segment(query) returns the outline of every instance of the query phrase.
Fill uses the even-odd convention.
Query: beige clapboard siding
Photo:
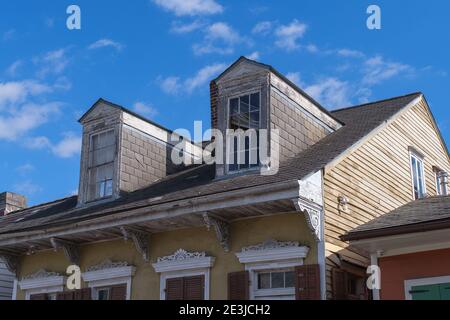
[[[450,172],[450,165],[448,156],[436,130],[432,118],[425,103],[422,99],[418,104],[400,114],[396,120],[371,137],[365,143],[344,158],[335,166],[326,170],[324,177],[325,235],[326,245],[326,281],[327,297],[332,299],[332,280],[331,276],[332,268],[340,264],[340,258],[363,266],[369,263],[368,257],[363,253],[352,248],[346,243],[340,240],[340,236],[359,225],[388,212],[413,200],[410,167],[409,147],[413,147],[425,155],[424,164],[426,190],[429,196],[436,195],[436,186],[433,165]],[[345,196],[350,200],[346,211],[340,209],[337,202],[338,196]]]

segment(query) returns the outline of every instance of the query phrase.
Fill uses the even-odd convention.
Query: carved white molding
[[[175,250],[174,254],[158,258],[156,263],[152,264],[156,272],[166,272],[184,270],[192,269],[209,268],[213,266],[215,259],[215,257],[207,256],[205,252],[189,252],[183,249],[180,249],[176,251]]]
[[[36,272],[30,275],[24,276],[22,280],[18,282],[19,286],[21,290],[26,290],[26,298],[28,299],[31,294],[42,293],[55,292],[62,291],[65,281],[65,277],[59,273],[47,271],[43,269],[41,269]]]
[[[60,273],[47,271],[45,269],[41,269],[36,272],[27,276],[23,277],[23,280],[29,280],[46,278],[58,276],[62,276],[61,275]]]
[[[207,213],[203,213],[202,215],[206,226],[209,232],[212,226],[215,230],[216,236],[220,244],[223,248],[225,252],[229,252],[229,242],[230,238],[229,223],[225,221],[218,218],[214,217]]]
[[[63,249],[64,254],[71,264],[78,265],[79,265],[80,261],[80,258],[79,249],[77,245],[73,243],[59,239],[55,238],[50,238],[51,245],[52,245],[55,251],[56,251],[61,248]]]
[[[88,272],[92,271],[96,271],[110,269],[124,267],[130,266],[128,262],[124,261],[116,262],[114,262],[108,259],[100,263],[100,264],[88,267],[87,270]]]
[[[281,261],[285,264],[292,261],[292,265],[301,265],[304,259],[307,255],[309,251],[309,248],[305,246],[300,246],[299,242],[288,241],[284,241],[269,240],[262,243],[255,245],[244,247],[236,255],[241,263],[246,264],[264,263],[266,264],[271,262],[276,264]]]
[[[149,249],[150,237],[150,233],[148,233],[133,229],[125,227],[120,227],[120,229],[122,233],[125,240],[127,240],[131,238],[137,251],[142,255],[144,261],[147,262],[149,261]]]
[[[308,227],[310,228],[314,236],[317,241],[322,241],[322,222],[321,215],[322,209],[318,206],[310,203],[300,198],[296,198],[291,201],[293,201],[297,211],[304,213]]]
[[[10,272],[16,276],[20,266],[20,261],[19,256],[4,253],[0,253],[0,260],[3,260],[4,263],[9,272]]]

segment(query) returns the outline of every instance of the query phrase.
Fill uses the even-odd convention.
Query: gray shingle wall
[[[305,111],[301,109],[282,94],[276,90],[271,90],[271,101],[270,120],[272,129],[279,129],[280,147],[280,161],[294,156],[301,151],[314,144],[330,133],[330,130],[323,125]]]
[[[120,190],[129,192],[137,190],[150,184],[164,177],[168,174],[175,172],[177,168],[170,160],[171,149],[165,144],[156,141],[149,136],[136,130],[131,129],[123,126],[122,135],[121,159]]]
[[[0,259],[0,300],[11,300],[12,298],[13,287],[14,281],[14,277],[6,268],[6,267],[2,261]]]

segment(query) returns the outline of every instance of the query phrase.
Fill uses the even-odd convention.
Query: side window
[[[412,152],[410,156],[411,166],[411,171],[413,191],[414,198],[415,200],[420,199],[426,196],[425,184],[424,171],[424,163],[423,158],[418,155]]]
[[[242,130],[244,134],[236,134],[230,138],[230,143],[226,148],[228,163],[228,171],[231,172],[246,170],[259,166],[259,136],[261,108],[260,97],[260,92],[244,95],[229,100],[228,124],[228,128],[235,131]]]
[[[116,139],[114,129],[100,133],[91,136],[89,150],[89,177],[88,200],[91,201],[112,196],[113,192],[113,181],[114,163],[116,151]]]
[[[436,187],[437,195],[447,195],[448,192],[447,187],[448,174],[444,171],[437,168],[435,168],[435,175]]]

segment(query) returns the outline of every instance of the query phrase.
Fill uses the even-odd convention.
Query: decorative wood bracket
[[[62,247],[64,254],[71,264],[73,264],[79,266],[80,261],[80,257],[78,245],[74,243],[67,241],[55,238],[50,238],[51,245],[52,245],[55,251]]]
[[[322,224],[321,213],[322,211],[320,207],[307,202],[300,198],[296,198],[292,200],[295,206],[296,210],[305,214],[306,221],[314,236],[317,241],[322,241]]]
[[[8,270],[12,273],[17,276],[20,266],[20,258],[19,256],[7,253],[0,252],[0,259],[2,259],[6,266]]]
[[[120,227],[120,229],[125,240],[127,240],[131,238],[134,244],[137,251],[143,256],[143,260],[147,262],[149,261],[149,249],[150,237],[150,233],[145,232],[128,227]]]
[[[202,215],[206,226],[209,232],[209,230],[213,227],[215,231],[218,240],[226,253],[229,251],[229,243],[230,239],[229,224],[228,222],[224,220],[207,213],[203,213]]]

